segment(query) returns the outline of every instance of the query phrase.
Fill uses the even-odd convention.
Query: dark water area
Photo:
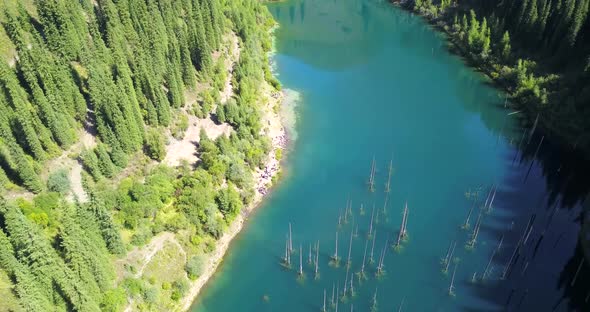
[[[333,288],[338,288],[338,310],[371,311],[374,296],[379,311],[397,311],[403,302],[402,311],[589,311],[590,266],[582,256],[590,238],[585,199],[589,189],[590,170],[585,162],[555,146],[538,130],[523,129],[514,111],[505,107],[505,98],[482,75],[465,66],[460,58],[449,53],[443,36],[430,28],[422,19],[385,2],[366,0],[292,0],[267,5],[281,26],[276,32],[276,71],[283,85],[298,92],[296,135],[286,162],[284,179],[253,215],[233,243],[223,264],[194,304],[192,311],[322,311],[324,289],[327,294],[327,310],[334,311],[330,303]],[[293,228],[290,270],[282,264],[290,222]],[[407,238],[395,249],[396,242],[407,203]],[[365,263],[366,279],[359,278],[365,252],[367,260],[374,244],[374,263]],[[370,193],[368,185],[373,159],[375,163],[375,191]],[[338,234],[339,267],[331,264]],[[456,246],[447,270],[444,259],[453,242]],[[319,240],[318,278],[315,274],[315,246]],[[385,192],[391,162],[393,167],[389,193]],[[303,277],[298,275],[300,255],[302,260]],[[351,266],[346,265],[350,245]],[[381,257],[383,265],[381,274],[377,274]],[[354,295],[349,290],[353,278]],[[463,227],[469,214],[469,227]]]

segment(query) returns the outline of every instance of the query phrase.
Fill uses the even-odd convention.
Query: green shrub
[[[146,148],[146,155],[153,159],[160,161],[164,159],[166,155],[165,142],[164,137],[161,131],[154,128],[150,128],[147,132],[145,144]]]
[[[124,290],[120,288],[115,288],[105,292],[102,299],[100,306],[101,307],[101,311],[106,312],[114,312],[121,311],[127,301],[126,295]]]
[[[206,260],[205,256],[200,255],[196,255],[198,256],[192,256],[188,261],[185,267],[185,269],[189,277],[190,278],[194,280],[195,279],[199,277],[203,272],[205,266]]]
[[[189,287],[189,286],[188,282],[184,279],[183,279],[176,281],[172,284],[172,288],[173,290],[171,295],[171,299],[176,301],[183,297],[188,291]]]
[[[51,173],[48,178],[47,183],[47,187],[49,191],[63,194],[67,193],[70,189],[70,181],[68,175],[68,171],[65,169],[60,169]]]
[[[144,286],[141,280],[134,278],[128,278],[123,281],[123,286],[127,292],[130,296],[137,296],[143,293],[143,286]]]
[[[159,294],[159,292],[157,288],[153,287],[146,288],[143,294],[143,297],[146,303],[150,304],[154,304],[158,302]]]

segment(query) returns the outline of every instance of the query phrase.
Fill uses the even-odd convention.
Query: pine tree
[[[514,28],[516,29],[520,29],[524,25],[527,18],[527,12],[529,12],[528,7],[529,9],[529,2],[532,0],[522,0],[520,6],[518,13],[518,15],[515,21]]]
[[[13,248],[8,238],[0,227],[0,265],[7,273],[11,278],[15,285],[14,289],[20,301],[19,301],[26,311],[50,311],[54,308],[46,292],[39,288],[37,281],[35,279],[25,266],[20,263],[15,257]]]
[[[465,14],[463,14],[461,21],[461,27],[460,38],[462,41],[466,41],[466,35],[469,31],[469,24],[467,18]]]
[[[112,177],[114,175],[115,169],[114,165],[109,155],[106,147],[103,143],[99,143],[96,148],[95,152],[97,159],[98,166],[101,174],[108,178]],[[96,168],[92,169],[96,171]],[[94,161],[94,159],[90,161]]]
[[[536,38],[535,38],[537,43],[540,43],[543,39],[544,38],[548,20],[551,10],[551,0],[543,0],[543,4],[540,10],[541,14],[538,19],[535,27],[537,31],[536,32]]]
[[[79,27],[85,23],[74,23],[76,16],[82,10],[76,10],[79,4],[71,3],[65,6],[63,2],[58,0],[35,0],[35,3],[45,35],[51,48],[68,60],[74,60],[80,56],[83,44],[80,35],[84,29]]]
[[[3,85],[4,93],[15,113],[14,117],[19,126],[18,131],[22,133],[22,136],[17,136],[19,143],[23,144],[26,149],[32,153],[37,160],[44,160],[46,155],[34,126],[33,117],[30,112],[30,105],[26,100],[26,95],[24,91],[20,86],[16,77],[5,62],[0,62],[0,81]]]
[[[554,50],[556,50],[561,47],[565,47],[569,46],[570,40],[570,36],[567,32],[568,28],[572,23],[572,18],[574,13],[575,5],[576,0],[564,0],[565,2],[562,7],[562,9],[558,12],[559,16],[557,20],[556,24],[551,40]]]
[[[531,38],[535,36],[538,29],[534,29],[537,22],[539,13],[538,12],[537,0],[528,0],[530,1],[530,5],[528,6],[526,15],[523,22],[527,33],[531,35]]]
[[[18,208],[7,204],[4,202],[0,202],[0,216],[4,219],[7,232],[9,235],[10,241],[14,248],[17,259],[26,266],[35,277],[40,286],[48,297],[55,295],[60,296],[76,310],[85,311],[99,311],[98,304],[89,294],[86,285],[78,282],[70,269],[66,267],[64,261],[60,258],[55,250],[35,225],[30,223]],[[52,294],[54,287],[60,288],[60,292]]]
[[[99,227],[101,234],[108,249],[112,254],[119,255],[123,255],[125,251],[118,228],[113,221],[109,212],[97,196],[97,195],[91,192],[89,195],[90,199],[86,209],[91,212],[95,219]]]
[[[418,10],[422,8],[422,0],[414,0],[414,10]]]
[[[60,229],[57,238],[61,250],[62,256],[70,269],[76,281],[85,285],[85,288],[90,296],[96,301],[99,302],[101,298],[100,289],[94,277],[96,273],[91,270],[94,262],[109,261],[103,257],[102,259],[92,250],[96,250],[86,240],[83,232],[76,223],[75,217],[73,215],[72,208],[67,206],[61,208],[61,220]],[[93,257],[97,257],[96,259],[90,259]]]
[[[504,61],[508,61],[510,58],[511,51],[510,36],[508,31],[506,31],[503,36],[501,42],[501,55],[504,60]]]
[[[96,155],[92,150],[85,150],[80,154],[80,158],[85,168],[90,174],[93,177],[95,181],[98,180],[102,177],[102,172],[99,160]]]
[[[573,15],[573,19],[571,23],[567,32],[567,40],[570,47],[574,46],[578,37],[579,32],[586,19],[588,15],[588,11],[590,0],[577,0]]]
[[[475,13],[472,9],[470,12],[470,18],[469,29],[467,39],[467,43],[469,48],[472,49],[477,49],[477,47],[480,37],[480,26],[479,22],[476,17]]]

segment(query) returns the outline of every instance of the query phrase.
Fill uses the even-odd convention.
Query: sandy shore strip
[[[275,156],[276,149],[284,149],[287,143],[285,127],[284,129],[280,115],[275,108],[276,105],[282,105],[283,97],[283,92],[274,91],[266,82],[263,91],[264,96],[268,97],[267,105],[263,108],[263,124],[266,125],[264,132],[272,141],[272,150],[268,156],[268,160],[263,170],[257,170],[254,175],[256,183],[255,187],[256,193],[253,201],[249,206],[245,207],[232,223],[228,229],[217,242],[215,249],[212,253],[208,254],[208,259],[205,265],[204,273],[192,282],[188,294],[181,299],[180,306],[183,312],[189,310],[192,304],[201,290],[215,273],[225,254],[233,238],[241,231],[248,216],[262,201],[271,186],[273,177],[277,175],[280,169],[280,163]]]

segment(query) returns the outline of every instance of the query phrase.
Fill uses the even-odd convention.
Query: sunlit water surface
[[[550,196],[546,175],[554,174],[559,167],[544,170],[540,161],[531,162],[541,138],[525,136],[511,110],[504,108],[504,96],[487,84],[483,77],[447,51],[444,38],[429,27],[418,17],[385,3],[367,0],[298,0],[269,4],[269,9],[281,26],[276,32],[276,70],[283,85],[300,93],[297,111],[297,140],[292,143],[282,182],[251,218],[244,230],[233,243],[222,266],[195,303],[192,311],[321,311],[325,288],[329,311],[333,285],[338,285],[341,298],[345,280],[353,277],[354,297],[348,294],[338,302],[340,311],[369,311],[376,291],[378,311],[397,311],[402,302],[404,311],[496,311],[502,310],[541,311],[574,309],[564,289],[569,289],[580,260],[576,247],[580,222],[573,222],[580,212],[576,197],[565,208],[559,192]],[[374,204],[376,234],[374,256],[376,263],[366,265],[367,281],[358,279]],[[474,249],[466,248],[492,184],[497,188],[491,211],[482,214],[480,228]],[[405,202],[409,207],[408,238],[397,252],[392,246],[396,242]],[[281,265],[289,221],[293,227],[292,269],[288,270]],[[314,265],[308,263],[309,246],[320,240],[319,279],[314,277]],[[445,275],[441,263],[452,241],[456,242],[454,260]],[[358,225],[358,235],[352,239],[352,262],[348,278],[345,262],[351,233]],[[393,163],[390,193],[384,216],[385,187],[390,159]],[[343,260],[338,268],[329,265],[339,231],[339,255]],[[533,215],[532,229],[521,249],[512,257],[517,244]],[[368,182],[373,156],[376,164],[375,193],[368,192]],[[352,215],[338,227],[338,215],[345,210],[348,197],[352,202]],[[387,240],[383,276],[376,278],[376,267]],[[467,230],[462,228],[476,194],[480,193]],[[298,278],[300,245],[303,251],[304,278]],[[514,262],[505,279],[500,280],[511,256]],[[449,294],[450,281],[456,265],[453,295]],[[503,235],[502,246],[489,261]],[[518,148],[519,143],[529,157],[523,157]],[[487,266],[487,277],[481,280]],[[360,214],[361,203],[366,213]]]

